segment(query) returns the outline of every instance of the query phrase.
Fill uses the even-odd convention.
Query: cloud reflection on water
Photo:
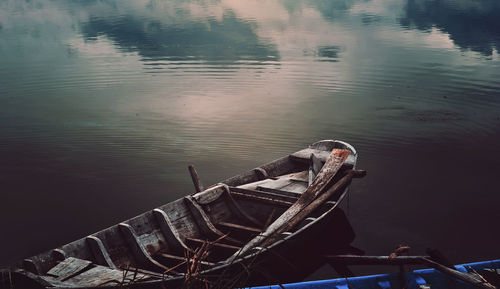
[[[469,49],[490,56],[500,48],[500,2],[496,1],[488,0],[475,1],[471,0],[434,0],[430,1],[412,0],[408,0],[405,9],[405,16],[400,19],[400,24],[408,29],[415,28],[424,31],[429,31],[436,28],[443,33],[449,34],[454,43],[464,49]]]

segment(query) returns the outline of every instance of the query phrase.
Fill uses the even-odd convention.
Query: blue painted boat
[[[251,289],[343,289],[399,289],[403,288],[410,289],[422,289],[426,288],[437,289],[435,288],[443,289],[447,288],[458,289],[473,289],[478,288],[473,285],[453,278],[435,269],[419,269],[404,274],[404,280],[405,284],[401,284],[401,275],[397,273],[375,275],[324,280],[285,284],[283,285],[271,285],[255,287],[251,287]],[[473,271],[480,272],[485,269],[500,269],[500,259],[496,260],[470,263],[455,266],[456,270],[465,273]]]

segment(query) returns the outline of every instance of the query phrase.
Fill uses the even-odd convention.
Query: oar
[[[231,263],[237,258],[245,255],[248,251],[262,243],[265,240],[276,232],[302,210],[308,206],[314,199],[328,188],[337,172],[338,172],[349,155],[351,151],[340,149],[333,149],[329,157],[312,183],[294,204],[289,208],[262,233],[252,239],[242,248],[226,260],[227,263]]]
[[[316,198],[309,204],[301,210],[294,216],[276,230],[272,235],[262,242],[260,246],[264,247],[272,243],[282,233],[288,231],[294,227],[307,217],[311,213],[338,192],[342,189],[349,185],[353,178],[360,178],[366,175],[366,170],[349,170],[345,176],[343,177],[325,192],[320,195]],[[341,196],[335,206],[337,206],[343,196]]]

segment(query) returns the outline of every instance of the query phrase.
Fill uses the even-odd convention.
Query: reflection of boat
[[[497,288],[500,284],[500,259],[496,260],[457,265],[451,270],[455,272],[450,275],[459,274],[472,279],[467,282],[457,279],[457,276],[451,276],[443,273],[442,268],[436,269],[424,269],[416,270],[402,274],[396,273],[365,276],[333,279],[329,280],[312,281],[290,284],[256,287],[252,287],[252,289],[279,289],[283,288],[306,289],[315,288],[320,289],[325,288],[337,288],[366,289],[370,288],[385,289],[397,288],[418,289],[430,288],[434,289],[441,288],[467,289],[482,288],[488,288],[492,289]]]
[[[347,192],[351,179],[365,172],[354,170],[357,154],[353,147],[341,141],[320,141],[307,148],[231,178],[203,191],[195,171],[191,170],[197,193],[182,198],[109,228],[52,250],[26,259],[9,269],[9,278],[4,278],[0,285],[9,287],[12,281],[19,287],[70,287],[127,286],[131,288],[159,288],[161,283],[175,286],[185,282],[200,282],[213,285],[213,282],[226,282],[230,286],[243,283],[270,282],[269,275],[278,278],[297,267],[296,260],[307,261],[309,256],[305,246],[309,244],[321,244],[320,237],[325,235],[325,227],[329,224],[337,224],[336,234],[347,230],[349,237],[337,236],[337,243],[344,239],[347,244],[352,240],[351,232],[334,220],[340,214],[336,208]]]

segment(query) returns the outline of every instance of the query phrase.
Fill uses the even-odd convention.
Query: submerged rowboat
[[[24,259],[2,274],[0,288],[9,288],[13,285],[17,288],[82,288],[105,287],[150,288],[173,288],[188,283],[214,287],[228,287],[273,282],[268,276],[278,276],[296,266],[288,260],[306,260],[308,247],[320,240],[336,215],[338,205],[346,195],[351,179],[364,173],[354,169],[358,155],[352,146],[342,141],[324,140],[313,144],[306,148],[221,182],[204,190],[192,170],[193,180],[198,192],[169,203],[121,223],[52,250]],[[340,240],[345,229],[338,226],[327,230],[335,232]],[[292,255],[300,259],[287,258]]]

